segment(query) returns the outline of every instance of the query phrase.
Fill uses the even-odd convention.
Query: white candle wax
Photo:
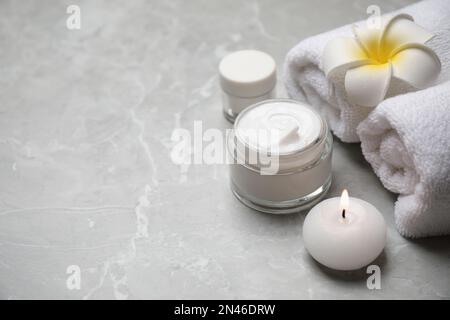
[[[386,227],[385,220],[376,208],[367,202],[356,198],[348,198],[348,194],[344,191],[343,196],[324,200],[311,209],[304,221],[303,230],[303,236],[305,247],[315,260],[330,268],[338,270],[355,270],[368,265],[379,256],[385,246],[386,240]]]

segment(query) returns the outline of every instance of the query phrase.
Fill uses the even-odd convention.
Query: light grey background
[[[334,181],[329,197],[338,195],[345,186],[353,196],[372,202],[383,213],[389,226],[386,251],[377,261],[382,269],[382,290],[367,290],[365,271],[343,273],[324,269],[313,261],[303,247],[301,229],[305,215],[272,216],[247,209],[233,197],[229,189],[227,167],[223,165],[194,165],[182,168],[170,161],[171,135],[176,126],[192,130],[194,120],[202,120],[204,128],[230,129],[230,125],[222,116],[217,74],[218,61],[227,53],[242,48],[257,48],[273,54],[280,67],[288,50],[303,38],[365,17],[366,6],[377,2],[384,13],[412,2],[408,0],[388,1],[281,1],[275,0],[249,1],[2,1],[0,7],[0,297],[4,299],[31,298],[95,299],[104,298],[263,298],[450,298],[450,241],[449,237],[410,241],[399,236],[393,225],[393,204],[397,196],[385,191],[361,155],[359,146],[336,142],[333,161]],[[69,4],[81,5],[82,30],[68,30],[66,8]],[[67,267],[75,264],[81,269],[81,290],[70,290],[66,287]]]

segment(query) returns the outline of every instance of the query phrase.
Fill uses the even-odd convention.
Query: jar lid
[[[276,84],[276,64],[273,58],[266,53],[255,50],[243,50],[230,53],[222,59],[219,66],[220,81],[223,90],[228,93],[235,96],[248,98],[251,97],[256,97],[266,93],[273,89]]]
[[[252,159],[261,159],[261,156],[266,156],[266,159],[278,161],[280,171],[298,169],[315,161],[320,157],[325,147],[325,139],[328,134],[328,128],[325,120],[310,106],[306,103],[288,99],[271,99],[250,106],[240,113],[234,124],[233,140],[232,145],[236,150],[236,156],[241,162],[258,170],[262,167],[259,160],[251,162]]]

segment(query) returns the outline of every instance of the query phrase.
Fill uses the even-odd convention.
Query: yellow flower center
[[[383,41],[380,45],[377,38],[373,38],[368,42],[366,47],[368,56],[375,64],[383,64],[388,63],[391,58],[392,58],[392,54],[394,50],[397,46],[398,42],[394,40],[388,41]]]

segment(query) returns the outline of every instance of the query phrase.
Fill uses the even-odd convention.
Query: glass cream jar
[[[243,50],[230,53],[222,59],[219,65],[219,73],[222,92],[223,111],[224,115],[229,121],[233,123],[238,114],[247,107],[258,102],[275,97],[276,75],[276,64],[273,58],[266,53],[255,50]]]
[[[308,208],[317,203],[328,190],[331,184],[332,175],[331,164],[333,139],[326,122],[315,110],[305,103],[287,99],[272,99],[255,104],[242,111],[235,121],[234,129],[227,139],[227,148],[231,159],[230,172],[231,188],[236,197],[247,206],[263,212],[276,213],[288,213],[297,212]]]

